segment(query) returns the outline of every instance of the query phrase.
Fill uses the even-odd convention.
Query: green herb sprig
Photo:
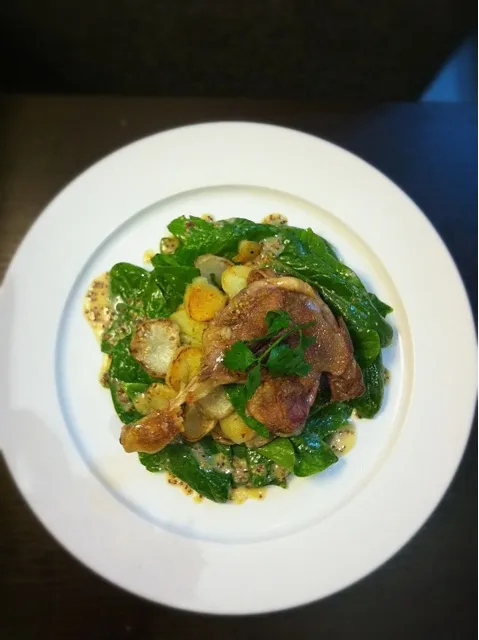
[[[261,378],[261,367],[264,366],[274,376],[306,376],[312,367],[305,359],[306,349],[315,342],[313,337],[304,335],[303,330],[312,327],[316,322],[311,322],[300,324],[295,323],[289,314],[285,310],[269,311],[264,318],[267,328],[266,336],[248,341],[236,341],[224,354],[223,363],[229,370],[239,372],[248,372],[244,393],[246,401],[252,397],[259,386]],[[259,341],[271,341],[266,347],[255,354],[251,347]],[[285,340],[296,334],[299,339],[297,347],[292,347]]]

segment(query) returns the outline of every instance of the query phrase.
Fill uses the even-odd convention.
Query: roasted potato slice
[[[176,396],[176,392],[168,386],[162,383],[153,383],[146,391],[137,395],[134,399],[133,403],[136,410],[145,415],[168,407],[170,401]]]
[[[127,453],[136,452],[155,453],[161,450],[175,438],[183,430],[183,420],[180,409],[176,408],[171,410],[160,410],[146,416],[137,422],[122,426],[120,442]]]
[[[234,259],[237,262],[244,264],[252,261],[256,259],[260,254],[262,250],[261,244],[257,242],[246,240],[241,240],[238,246],[238,253]]]
[[[207,325],[204,323],[196,321],[189,317],[182,304],[174,313],[170,315],[170,320],[179,326],[180,334],[180,339],[182,343],[196,345],[201,345],[203,333]]]
[[[236,444],[241,444],[253,439],[256,435],[256,432],[248,426],[236,412],[235,412],[220,420],[220,427],[225,436]]]
[[[150,375],[160,378],[164,377],[180,343],[179,331],[178,326],[168,319],[153,319],[142,322],[136,329],[130,344],[130,353],[146,370]]]
[[[187,287],[184,299],[185,309],[190,318],[199,322],[206,322],[213,319],[217,312],[225,306],[227,299],[223,292],[215,286],[209,283],[207,279],[203,277],[198,277]]]
[[[167,385],[176,392],[178,392],[186,387],[191,380],[197,375],[200,369],[201,362],[203,355],[203,349],[198,346],[184,346],[177,351],[167,371],[166,380]]]
[[[206,254],[198,257],[194,264],[196,268],[200,270],[201,276],[209,280],[213,284],[217,286],[221,286],[221,278],[224,271],[233,264],[230,260],[213,254]]]
[[[219,423],[217,423],[215,427],[212,431],[211,434],[214,440],[220,444],[226,445],[231,446],[229,445],[235,444],[228,438],[227,438],[223,432]]]
[[[243,289],[247,287],[247,279],[252,268],[244,265],[235,265],[230,267],[223,272],[221,284],[223,289],[228,296],[232,298]]]
[[[222,386],[219,386],[205,397],[198,401],[204,415],[209,418],[219,420],[224,418],[232,413],[234,409],[227,396]]]
[[[197,405],[190,405],[185,408],[184,415],[184,429],[182,434],[185,439],[191,442],[197,441],[210,432],[215,426],[216,420],[208,418],[205,416]]]

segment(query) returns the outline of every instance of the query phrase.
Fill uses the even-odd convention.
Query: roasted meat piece
[[[201,380],[214,380],[219,384],[241,381],[241,375],[230,371],[224,367],[222,360],[225,350],[238,340],[246,341],[262,337],[266,332],[265,317],[268,311],[282,309],[287,311],[297,324],[314,321],[315,325],[305,330],[305,334],[314,337],[315,342],[306,350],[306,359],[312,368],[306,377],[276,377],[266,376],[255,394],[248,403],[248,410],[252,416],[264,423],[271,432],[280,435],[289,435],[301,432],[317,393],[321,374],[327,373],[333,400],[346,400],[363,394],[364,388],[361,371],[354,358],[350,336],[343,321],[337,320],[321,297],[304,281],[289,277],[272,277],[269,270],[249,279],[251,284],[234,297],[226,307],[212,321],[204,334],[203,341],[205,352]]]

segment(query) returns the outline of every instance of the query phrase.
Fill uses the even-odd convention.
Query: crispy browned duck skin
[[[316,325],[304,331],[306,335],[312,335],[316,342],[306,350],[306,358],[312,369],[306,377],[266,377],[247,406],[249,413],[267,426],[270,431],[278,435],[289,435],[301,432],[317,393],[321,374],[326,373],[329,379],[333,400],[344,400],[362,395],[364,388],[361,371],[354,359],[351,341],[346,327],[342,321],[338,321],[318,294],[304,281],[289,277],[271,277],[271,270],[258,279],[253,277],[250,285],[236,296],[216,317],[205,331],[203,341],[205,351],[204,366],[201,376],[203,380],[214,380],[221,384],[238,381],[238,376],[224,367],[222,360],[225,350],[238,340],[246,341],[261,337],[266,333],[265,316],[268,311],[285,309],[298,324],[314,321]]]
[[[180,408],[176,407],[157,411],[144,417],[136,423],[124,425],[121,432],[120,441],[125,451],[129,453],[134,452],[155,453],[161,450],[175,438],[183,430],[183,421]]]

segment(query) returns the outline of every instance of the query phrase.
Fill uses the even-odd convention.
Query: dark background
[[[370,100],[416,100],[442,64],[466,36],[477,30],[477,3],[473,0],[68,0],[4,0],[0,4],[0,90],[19,92],[90,93],[140,95],[272,98],[306,98]]]
[[[436,640],[440,638],[472,640],[477,639],[477,431],[475,427],[458,472],[436,511],[414,538],[389,561],[359,583],[331,597],[296,610],[252,618],[216,618],[183,613],[149,603],[116,588],[90,572],[64,550],[35,519],[0,461],[0,638],[19,640],[55,639],[80,640],[263,640],[273,638],[301,640]],[[377,166],[410,195],[433,223],[456,260],[475,311],[477,299],[477,105],[413,103],[367,107],[350,106],[325,108],[313,103],[234,100],[191,100],[139,98],[13,97],[0,100],[0,121],[5,125],[0,145],[0,277],[23,234],[55,193],[79,173],[106,154],[145,135],[191,122],[232,119],[266,121],[307,131],[338,144]],[[433,366],[441,366],[454,343],[439,345]],[[456,424],[424,424],[433,437]],[[419,240],[411,237],[411,256],[421,248]],[[168,580],[159,567],[159,580]],[[286,582],[277,588],[296,588]],[[35,379],[29,374],[26,389]],[[450,373],[460,380],[461,371]],[[252,575],[252,580],[261,580],[261,575]]]

